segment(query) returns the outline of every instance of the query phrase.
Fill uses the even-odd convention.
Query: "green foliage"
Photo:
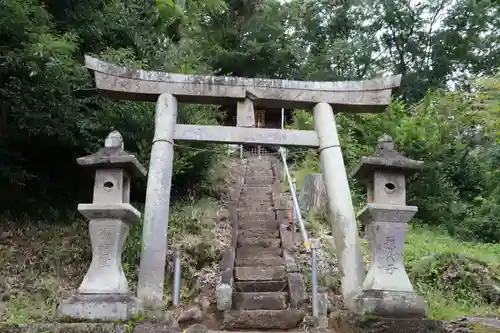
[[[147,166],[153,133],[154,105],[150,103],[114,102],[94,95],[90,88],[93,80],[82,65],[82,53],[92,53],[103,59],[133,67],[171,70],[179,68],[186,72],[207,69],[195,59],[197,47],[189,42],[176,43],[163,33],[171,26],[169,21],[158,15],[156,6],[134,1],[125,6],[124,2],[89,0],[74,5],[69,2],[55,3],[48,1],[43,5],[34,0],[1,0],[0,5],[0,64],[0,98],[2,102],[0,116],[1,139],[0,144],[0,178],[4,185],[0,191],[5,199],[1,204],[4,214],[17,218],[20,214],[41,215],[52,219],[63,220],[56,215],[65,214],[65,210],[73,211],[77,202],[88,201],[90,193],[79,189],[90,189],[92,182],[91,173],[86,173],[75,164],[75,158],[94,152],[102,145],[104,137],[115,128],[124,135],[126,149],[137,154],[138,158]],[[216,147],[202,143],[175,150],[173,199],[199,192],[207,186],[206,177],[219,154]],[[221,116],[214,107],[182,106],[178,121],[186,123],[217,124]],[[144,198],[145,181],[137,183],[134,199],[142,202]]]
[[[424,99],[418,103],[409,106],[401,101],[394,101],[384,114],[355,116],[337,115],[338,128],[347,169],[352,170],[359,161],[359,156],[372,154],[378,137],[386,133],[392,136],[399,150],[409,157],[426,162],[424,170],[409,180],[409,201],[419,207],[417,217],[421,223],[443,227],[452,233],[465,239],[476,239],[488,242],[500,241],[498,214],[498,196],[500,192],[500,178],[498,174],[499,153],[498,138],[498,124],[500,117],[498,98],[500,75],[492,76],[476,81],[473,93],[441,91],[429,91]],[[319,171],[318,157],[316,153],[310,152],[296,161],[298,165],[299,182],[306,173]],[[292,128],[312,129],[311,114],[299,110],[294,116]],[[353,195],[356,206],[364,203],[363,190],[354,182]]]

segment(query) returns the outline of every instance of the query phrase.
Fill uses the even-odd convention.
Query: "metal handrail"
[[[309,250],[311,246],[309,240],[306,229],[305,230],[305,225],[300,212],[300,208],[298,202],[295,189],[294,190],[293,181],[290,175],[286,160],[284,152],[284,148],[280,147],[280,152],[284,167],[285,174],[289,185],[295,214],[297,217],[299,224],[300,231],[305,247]]]
[[[302,237],[303,242],[306,249],[311,252],[311,268],[312,272],[311,276],[312,284],[312,311],[313,317],[317,318],[319,314],[318,303],[318,295],[317,272],[317,260],[316,255],[317,243],[316,239],[309,240],[309,239],[302,216],[296,193],[296,188],[289,171],[286,159],[284,147],[280,147],[280,153],[282,158],[285,174],[289,185],[292,198],[293,205],[295,213],[294,216],[296,216],[299,223],[300,232]],[[292,236],[295,232],[295,223],[292,230]]]

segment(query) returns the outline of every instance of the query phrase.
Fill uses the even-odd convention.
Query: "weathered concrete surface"
[[[134,69],[119,66],[86,56],[85,61],[86,67],[94,73],[96,87],[112,98],[133,100],[154,101],[160,93],[169,93],[174,95],[182,102],[190,103],[227,104],[234,104],[247,98],[253,101],[254,107],[281,108],[298,108],[311,107],[320,102],[342,106],[342,111],[353,112],[381,112],[390,101],[392,89],[399,86],[401,79],[400,75],[361,81],[319,82],[270,79],[191,75],[187,75]]]
[[[236,111],[237,117],[236,126],[239,127],[255,127],[255,113],[254,108],[253,101],[247,98],[243,101],[238,101],[237,104],[237,113]]]
[[[234,309],[255,310],[275,310],[286,309],[287,305],[288,297],[287,293],[283,292],[238,292],[233,294]]]
[[[176,98],[170,94],[163,94],[158,97],[156,109],[154,134],[149,167],[144,215],[141,256],[137,290],[138,297],[142,299],[146,308],[163,308],[163,303],[165,268],[165,261],[167,250],[167,237],[173,162],[174,155],[173,140],[178,106]]]
[[[223,327],[227,329],[286,329],[291,329],[297,327],[305,315],[301,311],[295,310],[233,310],[231,311],[226,311],[224,315]]]
[[[314,148],[318,146],[318,138],[316,132],[303,130],[283,130],[263,128],[250,128],[225,126],[177,124],[175,128],[175,134],[174,139],[181,141],[199,141],[232,144],[263,144],[285,146],[292,146],[309,147]]]
[[[127,320],[143,312],[142,303],[139,299],[128,295],[110,294],[109,295],[103,294],[79,294],[62,300],[59,305],[59,311],[62,315],[74,318],[93,320]]]

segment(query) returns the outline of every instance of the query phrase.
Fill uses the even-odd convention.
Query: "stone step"
[[[249,310],[275,310],[286,309],[288,300],[288,294],[284,292],[252,292],[248,293],[244,292],[234,292],[233,295],[233,303],[234,309]]]
[[[248,281],[252,280],[256,281],[273,280],[277,280],[284,279],[286,275],[285,267],[281,265],[280,266],[268,267],[254,267],[242,266],[234,268],[234,275],[236,280],[241,281]]]
[[[269,198],[260,198],[253,196],[252,197],[242,198],[240,198],[240,200],[238,204],[238,207],[244,207],[255,206],[262,207],[260,206],[274,207],[274,201],[273,201]]]
[[[243,185],[242,189],[247,189],[264,190],[266,189],[270,191],[273,189],[273,183],[275,182],[269,183],[250,183],[244,182]]]
[[[249,163],[245,173],[246,175],[250,174],[254,175],[261,175],[266,174],[264,175],[270,174],[268,173],[273,174],[273,172],[272,167],[270,163],[261,163],[259,162],[255,163]]]
[[[271,230],[278,229],[279,227],[277,222],[275,219],[263,220],[252,220],[247,219],[243,220],[239,220],[238,224],[238,228],[241,230],[256,229],[262,229]]]
[[[278,228],[279,226],[277,221],[275,217],[265,219],[263,218],[259,220],[260,219],[256,219],[249,217],[251,216],[245,216],[247,217],[239,218],[238,221],[238,225],[240,229],[247,229],[251,228],[248,226],[256,226],[257,228],[261,227],[269,229],[270,227],[274,228]],[[266,226],[271,226],[269,227]]]
[[[250,246],[246,247],[241,247],[236,249],[236,266],[254,266],[252,267],[270,266],[272,267],[282,265],[283,263],[282,251],[281,248],[265,248],[257,246]]]
[[[276,221],[277,223],[275,212],[258,213],[246,212],[241,212],[237,215],[237,219],[241,224],[245,223],[271,223],[271,221]]]
[[[293,309],[287,310],[230,310],[224,312],[223,327],[225,329],[284,329],[282,330],[295,328],[302,322],[304,315],[301,311]]]
[[[278,256],[271,256],[249,257],[240,257],[235,258],[235,266],[240,267],[274,267],[283,264],[283,258]]]
[[[245,178],[245,182],[247,179],[252,180],[257,180],[261,179],[270,180],[274,180],[274,175],[271,170],[271,172],[267,171],[262,171],[264,172],[255,172],[245,173],[244,180]]]
[[[239,201],[241,203],[258,203],[259,205],[266,204],[274,204],[274,200],[273,200],[271,195],[269,194],[270,195],[265,194],[267,195],[246,195],[240,196]]]
[[[273,177],[245,177],[244,182],[245,185],[270,185],[274,183],[275,182],[275,178]]]
[[[236,249],[236,257],[253,257],[274,256],[281,256],[282,254],[282,249],[280,248],[266,248],[258,246],[249,246],[245,247],[240,247]]]
[[[251,195],[260,194],[258,193],[265,194],[270,196],[273,194],[273,190],[271,186],[268,185],[264,186],[249,186],[245,184],[245,186],[241,188],[241,194]]]
[[[233,331],[213,330],[208,330],[207,333],[226,333],[230,332],[235,333],[262,333],[262,331],[245,330],[239,331],[233,330]],[[287,330],[286,333],[304,333],[304,331],[296,330]],[[285,333],[282,331],[280,331],[266,330],[265,333]]]
[[[281,245],[281,239],[279,238],[268,238],[248,237],[239,237],[237,241],[237,246],[239,247],[254,246],[260,246],[264,248],[280,247]]]
[[[257,187],[261,187],[270,186],[274,183],[276,182],[276,181],[273,176],[245,176],[244,180],[243,182],[244,186]]]
[[[240,196],[238,204],[241,205],[250,203],[254,203],[274,205],[274,199],[273,201],[271,195],[243,195],[245,196]]]
[[[263,203],[257,200],[256,201],[250,202],[240,202],[238,206],[239,209],[242,209],[250,211],[255,211],[255,210],[267,212],[267,211],[274,210],[274,206],[273,203]]]
[[[242,192],[245,193],[250,193],[261,192],[271,194],[272,192],[272,185],[270,184],[262,185],[258,186],[254,185],[244,184],[242,188]]]
[[[249,238],[247,237],[256,238],[278,238],[279,236],[279,230],[277,229],[273,230],[265,229],[243,229],[238,231],[238,236],[244,238]]]
[[[252,200],[272,200],[272,192],[269,191],[265,189],[264,190],[252,189],[250,190],[245,190],[247,191],[242,190],[240,194],[239,200],[241,201]]]
[[[246,207],[239,207],[237,208],[237,212],[242,212],[261,213],[267,213],[274,212],[274,208],[272,207],[262,207],[259,206],[255,207],[250,207],[252,208]],[[251,208],[251,212],[250,210]]]
[[[270,163],[252,163],[250,164],[249,164],[246,170],[246,174],[257,174],[257,175],[273,173],[272,168]]]
[[[236,292],[277,292],[286,291],[288,285],[287,280],[262,280],[260,281],[239,281],[233,282],[234,286]]]
[[[239,199],[240,202],[256,201],[257,202],[274,202],[273,198],[272,193],[267,191],[267,190],[262,191],[258,191],[248,190],[250,191],[241,192]]]
[[[238,215],[239,220],[244,219],[252,218],[253,220],[260,221],[264,220],[275,219],[276,218],[276,214],[273,209],[273,211],[259,212],[249,212],[243,211],[237,212],[237,217]]]

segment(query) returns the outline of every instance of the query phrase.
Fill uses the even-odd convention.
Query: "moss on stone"
[[[330,324],[336,331],[346,333],[385,333],[389,332],[400,333],[438,333],[443,332],[443,323],[440,321],[426,319],[410,318],[406,319],[400,318],[385,318],[368,315],[364,315],[364,316],[351,313],[347,311],[337,311],[330,316]]]
[[[100,323],[66,323],[22,324],[6,324],[0,323],[0,332],[5,333],[116,333],[129,332],[127,329],[128,324],[122,325],[118,324]]]

